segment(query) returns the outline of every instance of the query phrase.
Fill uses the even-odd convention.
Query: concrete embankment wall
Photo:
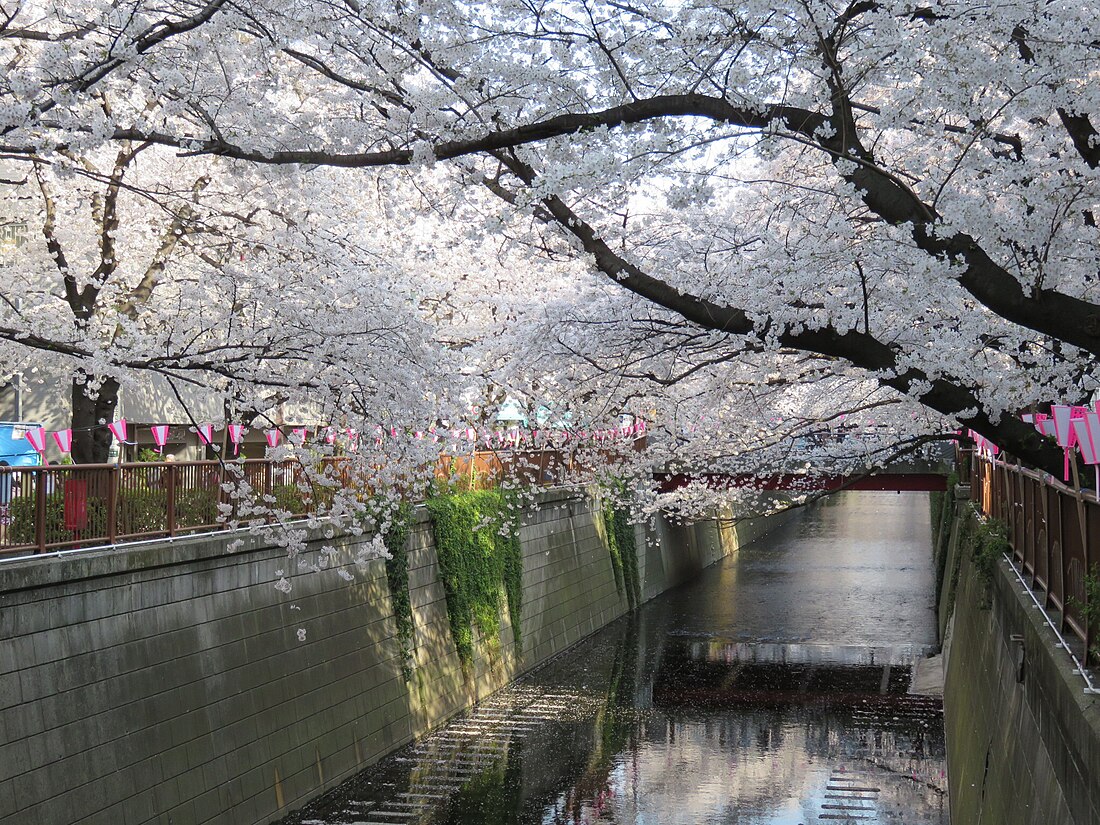
[[[504,609],[499,644],[476,643],[473,661],[464,668],[453,644],[431,526],[425,511],[418,510],[409,540],[409,592],[415,624],[411,677],[406,681],[384,564],[371,560],[349,585],[331,571],[293,576],[293,591],[286,595],[273,587],[290,564],[284,550],[254,537],[233,552],[227,538],[211,536],[149,546],[0,564],[0,823],[75,823],[188,825],[269,823],[624,614],[628,600],[616,585],[602,517],[591,499],[574,491],[547,492],[524,517],[521,535],[523,563],[522,652],[517,652]],[[711,522],[682,527],[662,523],[636,531],[642,598],[649,598],[695,574],[765,529],[759,521],[720,526]],[[346,537],[335,542],[346,561],[368,538]],[[308,557],[316,562],[320,540]]]
[[[975,517],[966,500],[959,500],[955,518],[947,522],[938,555],[944,572],[940,603],[946,665],[945,708],[952,823],[959,825],[1094,825],[1100,822],[1100,696],[1085,695],[1083,679],[1072,670],[1074,665],[1004,559],[996,561],[990,575],[984,575],[972,558]]]

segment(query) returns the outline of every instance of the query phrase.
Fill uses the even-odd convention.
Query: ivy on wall
[[[998,520],[990,519],[978,525],[968,537],[970,541],[969,550],[974,570],[982,589],[979,606],[983,609],[990,609],[992,602],[992,585],[997,563],[1006,552],[1011,552],[1011,547],[1007,538],[1007,524]]]
[[[1085,597],[1083,601],[1070,596],[1070,602],[1078,612],[1086,626],[1090,628],[1090,646],[1086,653],[1086,659],[1094,663],[1100,659],[1100,641],[1097,641],[1097,634],[1100,629],[1100,564],[1094,563],[1085,577],[1083,583]]]
[[[522,558],[519,539],[507,516],[512,501],[498,490],[452,492],[428,499],[427,507],[432,519],[441,579],[443,584],[452,636],[460,659],[467,665],[473,660],[473,628],[475,624],[490,645],[499,644],[501,600],[506,596],[516,649],[521,650]]]
[[[942,493],[935,492],[931,493],[931,507],[933,536],[935,541],[934,554],[936,565],[936,580],[937,610],[939,610],[939,602],[944,593],[944,578],[948,574],[947,566],[952,525],[956,515],[955,489],[958,483],[958,476],[952,472],[946,480],[946,491]],[[953,576],[957,576],[957,570],[951,572]]]
[[[620,594],[625,592],[630,610],[636,609],[641,600],[635,531],[627,510],[615,507],[611,500],[604,500],[602,514],[617,588]]]
[[[398,643],[402,652],[402,669],[405,680],[409,681],[412,675],[411,661],[413,649],[414,623],[411,606],[409,587],[407,542],[410,530],[412,510],[407,502],[402,501],[392,515],[389,525],[383,535],[383,542],[391,558],[386,560],[385,567],[392,608],[396,623]]]

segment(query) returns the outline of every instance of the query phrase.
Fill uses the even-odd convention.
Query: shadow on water
[[[924,497],[860,493],[808,511],[794,525],[715,566],[695,582],[660,597],[494,696],[436,733],[386,759],[286,821],[290,823],[416,823],[420,825],[518,823],[551,825],[740,823],[758,825],[859,822],[943,825],[947,820],[943,726],[940,699],[908,694],[912,665],[931,652],[931,593],[913,592],[932,580],[929,544],[921,541],[921,516],[928,518]],[[891,620],[880,620],[883,597],[895,602]],[[875,524],[878,538],[857,532]],[[820,604],[795,604],[790,599],[820,599]]]

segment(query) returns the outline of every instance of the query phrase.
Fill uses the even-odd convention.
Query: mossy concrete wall
[[[545,493],[524,518],[520,534],[523,552],[522,650],[517,649],[504,609],[500,639],[478,641],[472,663],[462,665],[452,642],[430,524],[421,508],[409,538],[409,588],[415,623],[412,678],[406,682],[383,562],[371,561],[347,584],[332,571],[294,576],[291,594],[273,587],[290,564],[283,550],[254,537],[232,552],[224,537],[210,536],[140,547],[0,564],[0,823],[234,825],[270,822],[416,737],[623,614],[628,600],[616,585],[600,512],[587,496],[561,491]],[[734,526],[710,522],[684,527],[661,524],[638,532],[639,570],[645,599],[685,580],[762,530],[761,521]],[[347,560],[367,538],[346,537],[335,542]]]
[[[946,666],[945,709],[952,822],[958,825],[1095,825],[1100,822],[1100,697],[1085,694],[1082,676],[1073,672],[1073,664],[1005,560],[997,564],[990,581],[982,580],[970,558],[975,515],[963,500],[950,527],[950,540],[945,543],[940,608],[946,622],[945,654]],[[1024,667],[1018,666],[1021,649]]]

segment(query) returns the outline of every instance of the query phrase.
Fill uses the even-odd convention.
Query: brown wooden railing
[[[22,467],[0,467],[0,557],[102,546],[225,529],[225,521],[234,517],[271,519],[271,508],[296,516],[309,515],[326,497],[331,486],[312,485],[298,461],[276,463],[263,459],[227,462],[209,461]],[[564,483],[580,468],[569,455],[557,450],[504,450],[479,452],[466,456],[441,456],[434,470],[435,478],[465,489],[492,489],[506,482],[525,486],[551,486]],[[268,512],[262,516],[245,512],[244,503],[223,489],[223,484],[246,480],[256,500],[265,502]],[[322,470],[338,487],[355,487],[357,483],[344,459],[327,459]],[[367,496],[372,492],[363,484],[358,492]]]
[[[1060,632],[1070,631],[1084,643],[1086,652],[1092,648],[1094,633],[1086,618],[1088,607],[1085,578],[1100,562],[1100,550],[1093,545],[1100,543],[1100,504],[1093,493],[1072,489],[1041,473],[1003,461],[974,456],[969,460],[970,470],[971,498],[983,515],[1002,521],[1006,526],[1015,561],[1023,571],[1033,591],[1040,596],[1045,608],[1057,609]]]

